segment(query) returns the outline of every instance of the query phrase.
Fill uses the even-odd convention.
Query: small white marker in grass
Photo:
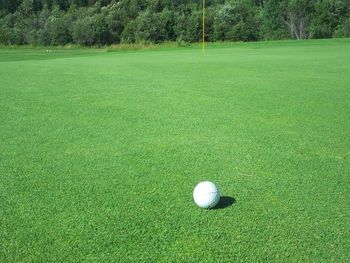
[[[219,203],[220,199],[220,194],[219,190],[215,184],[211,182],[207,181],[204,182],[200,182],[195,188],[193,193],[193,197],[195,204],[201,208],[209,209],[207,208],[213,208]]]

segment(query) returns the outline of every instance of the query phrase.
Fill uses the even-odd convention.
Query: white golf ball
[[[220,198],[220,194],[219,190],[215,184],[211,182],[207,181],[203,182],[200,182],[195,188],[193,194],[194,202],[201,208],[212,208],[216,206],[219,202]]]

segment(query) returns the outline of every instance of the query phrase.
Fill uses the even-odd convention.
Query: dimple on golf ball
[[[215,207],[219,202],[220,198],[220,194],[219,190],[215,184],[211,182],[207,181],[203,181],[205,182],[200,182],[195,188],[193,193],[193,197],[195,204],[201,208],[206,208],[206,209]]]

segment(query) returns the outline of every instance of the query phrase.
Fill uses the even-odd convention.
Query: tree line
[[[9,45],[21,45],[25,44],[40,45],[56,45],[77,44],[86,46],[125,43],[158,43],[166,41],[197,42],[201,39],[202,0],[0,0],[0,44]],[[317,38],[350,37],[350,0],[206,0],[206,41],[253,41],[273,39],[298,39]]]

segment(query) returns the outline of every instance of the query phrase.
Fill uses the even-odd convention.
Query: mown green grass
[[[131,52],[102,52],[98,50],[58,50],[48,53],[44,50],[0,49],[0,262],[106,262],[111,261],[258,262],[303,262],[347,262],[350,257],[350,119],[350,40],[337,40],[235,44],[211,44],[204,55],[197,47]],[[223,195],[234,198],[235,204],[213,210],[200,210],[192,201],[192,189],[200,180],[211,180],[219,186]]]

